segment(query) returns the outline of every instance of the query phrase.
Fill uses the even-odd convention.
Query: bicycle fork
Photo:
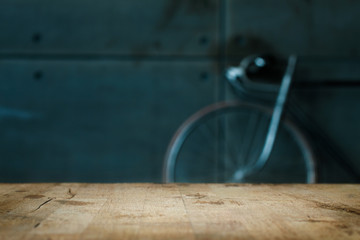
[[[267,134],[265,139],[265,143],[263,147],[260,155],[254,165],[247,167],[243,169],[240,169],[235,172],[231,181],[237,182],[241,180],[245,177],[253,173],[261,170],[265,165],[269,158],[272,151],[277,134],[283,111],[287,98],[290,87],[293,80],[293,77],[297,60],[297,55],[291,55],[288,60],[287,67],[283,76],[278,94],[276,100],[272,116],[270,122]]]

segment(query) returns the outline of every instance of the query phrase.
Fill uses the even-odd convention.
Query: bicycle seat
[[[241,95],[253,96],[261,98],[274,98],[278,91],[279,91],[280,81],[283,75],[287,63],[270,55],[251,55],[244,58],[237,67],[232,67],[228,68],[226,72],[226,76],[229,82],[235,91]]]

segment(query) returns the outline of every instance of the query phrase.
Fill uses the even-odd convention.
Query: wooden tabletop
[[[275,185],[201,184],[80,184],[62,183],[64,184],[0,184],[0,239],[360,239],[360,185]]]

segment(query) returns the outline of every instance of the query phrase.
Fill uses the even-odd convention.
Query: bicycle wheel
[[[255,164],[263,147],[272,112],[270,108],[251,103],[235,102],[220,102],[201,109],[182,124],[173,137],[167,149],[164,161],[163,178],[164,182],[262,182],[285,183],[301,182],[314,183],[316,179],[316,161],[310,145],[304,136],[286,116],[281,123],[271,155],[263,169],[255,173],[244,175],[244,178],[234,180],[234,174]]]

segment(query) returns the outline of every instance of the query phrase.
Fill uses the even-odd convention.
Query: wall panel
[[[21,54],[25,53],[48,54],[95,54],[148,55],[213,55],[217,53],[218,0],[193,0],[179,1],[159,0],[119,1],[115,0],[101,1],[75,0],[52,1],[40,0],[6,0],[1,2],[0,13],[0,27],[1,31],[0,46],[0,53]]]
[[[171,136],[185,118],[199,108],[214,101],[215,85],[218,73],[212,62],[165,62],[161,61],[143,62],[93,61],[19,61],[0,61],[0,127],[1,131],[0,146],[0,180],[25,181],[160,181],[162,166],[162,159]]]
[[[294,53],[305,56],[359,56],[359,52],[360,30],[359,26],[360,18],[358,12],[360,8],[360,2],[347,0],[348,1],[340,1],[312,0],[306,1],[292,0],[288,1],[282,0],[273,1],[255,0],[228,0],[227,29],[227,53],[230,55],[244,55],[258,53],[271,53],[279,55],[287,55]]]

